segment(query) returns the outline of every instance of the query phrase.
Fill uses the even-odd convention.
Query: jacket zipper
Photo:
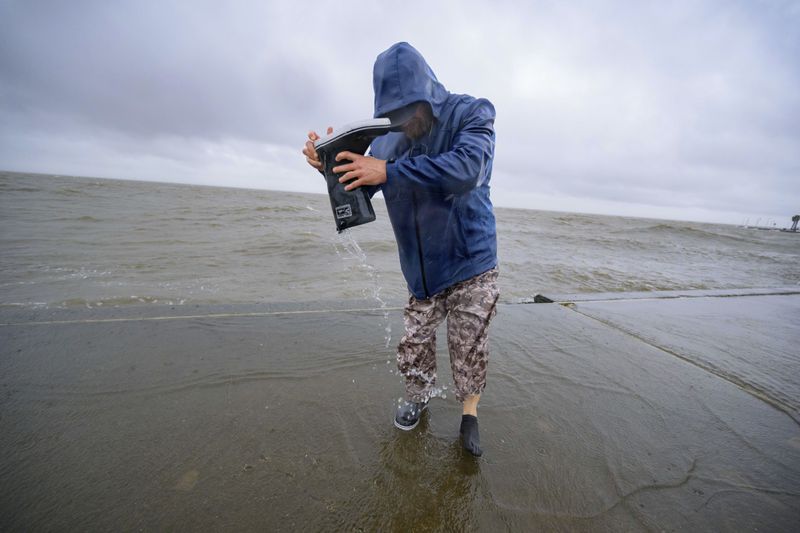
[[[416,193],[412,191],[412,195],[415,229],[418,251],[419,261],[421,273],[423,289],[425,294],[425,299],[429,299],[429,293],[426,280],[421,240],[419,224],[417,214],[417,206]]]

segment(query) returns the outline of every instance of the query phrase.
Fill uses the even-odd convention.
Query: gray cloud
[[[161,3],[54,2],[45,9],[42,3],[21,3],[5,5],[2,50],[0,64],[5,105],[15,110],[70,117],[77,121],[142,136],[165,134],[219,138],[229,136],[280,142],[289,130],[309,121],[303,115],[318,116],[334,105],[318,76],[280,46],[280,21],[266,15],[257,33],[235,25],[240,22],[246,24],[248,19],[225,20],[208,7],[198,13],[192,1],[163,9]]]
[[[371,66],[375,56],[393,42],[407,39],[421,50],[448,89],[490,98],[498,109],[495,197],[515,206],[620,212],[623,205],[657,208],[661,216],[698,217],[736,222],[751,214],[789,215],[800,209],[795,183],[800,167],[800,65],[800,7],[794,2],[561,3],[465,2],[390,4],[229,2],[37,2],[6,1],[0,7],[0,167],[36,171],[187,181],[214,182],[211,167],[224,185],[265,186],[323,192],[298,155],[306,131],[371,116]]]

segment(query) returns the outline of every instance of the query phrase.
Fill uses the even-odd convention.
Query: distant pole
[[[796,232],[797,230],[798,222],[800,222],[800,215],[795,215],[791,218],[793,223],[791,227],[791,231]]]

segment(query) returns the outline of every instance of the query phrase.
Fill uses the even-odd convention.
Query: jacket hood
[[[378,56],[375,62],[373,72],[373,84],[375,96],[374,117],[379,118],[414,102],[425,101],[430,104],[435,118],[439,119],[441,109],[450,94],[439,81],[421,54],[412,46],[404,41],[395,44]]]

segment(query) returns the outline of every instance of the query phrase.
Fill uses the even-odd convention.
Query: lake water
[[[325,301],[370,298],[401,302],[407,295],[398,262],[396,246],[382,199],[376,199],[377,221],[337,235],[326,195],[4,173],[0,174],[0,306],[44,307],[212,304],[267,302]],[[543,294],[800,286],[800,235],[721,225],[497,208],[501,299],[508,302]]]
[[[502,298],[492,330],[488,384],[480,405],[481,440],[485,453],[478,461],[461,450],[457,440],[461,406],[453,399],[444,335],[438,336],[439,391],[414,432],[397,431],[391,419],[403,386],[394,366],[394,347],[402,330],[401,304],[406,294],[384,205],[376,200],[377,221],[338,236],[327,196],[292,193],[0,173],[0,500],[0,530],[429,531],[628,531],[793,530],[800,519],[800,271],[800,235],[716,225],[497,208]],[[524,305],[538,293],[580,295],[572,305]],[[654,298],[613,300],[630,291],[650,293]],[[698,297],[663,300],[664,290],[685,292]],[[725,298],[701,296],[718,290],[748,295]]]

